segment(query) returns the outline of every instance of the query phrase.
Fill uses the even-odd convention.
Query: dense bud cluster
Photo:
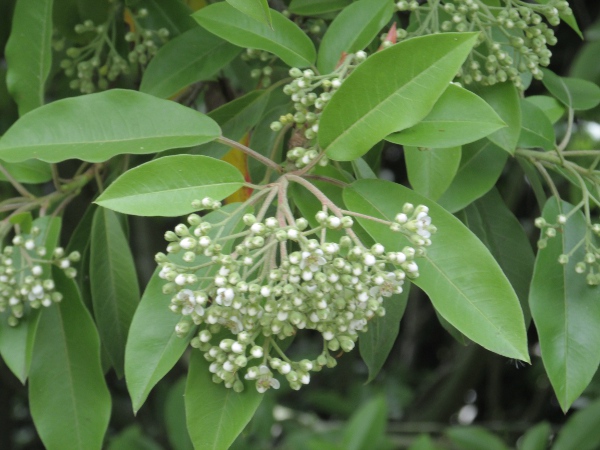
[[[75,26],[75,33],[83,35],[91,35],[90,41],[82,46],[73,46],[66,49],[66,58],[59,63],[68,78],[76,77],[70,83],[71,88],[87,94],[107,89],[112,81],[116,80],[120,75],[131,73],[133,63],[145,66],[156,53],[160,45],[166,41],[169,35],[169,30],[162,28],[157,31],[145,29],[141,25],[138,19],[146,17],[149,11],[141,9],[135,14],[130,14],[132,30],[125,35],[125,41],[130,43],[131,50],[126,59],[121,56],[116,45],[117,18],[122,14],[120,8],[115,8],[114,12],[110,14],[107,22],[97,25],[91,20],[86,20],[82,23]]]
[[[416,1],[402,1],[395,3],[398,11],[410,11],[420,19],[414,21],[419,24],[412,28],[398,30],[398,40],[431,33],[476,31],[480,32],[478,43],[463,66],[459,75],[465,84],[478,83],[484,85],[491,85],[509,80],[518,87],[523,88],[522,74],[530,74],[537,79],[542,79],[541,67],[549,66],[551,53],[548,47],[556,44],[557,40],[552,29],[543,21],[544,17],[552,27],[560,23],[560,15],[568,16],[573,14],[566,0],[550,0],[544,4],[535,4],[518,1],[507,1],[507,6],[497,7],[490,6],[481,0],[448,0],[441,6],[439,0],[429,0],[420,7]]]
[[[558,258],[559,263],[565,265],[569,263],[576,252],[583,247],[584,251],[582,259],[576,262],[574,269],[577,273],[582,274],[587,273],[586,280],[589,285],[600,285],[600,249],[596,244],[597,238],[600,237],[600,223],[588,223],[585,235],[578,244],[571,249],[568,254],[561,254]],[[535,219],[535,226],[541,230],[541,238],[537,241],[538,248],[543,249],[547,246],[547,242],[549,238],[554,238],[557,234],[562,232],[562,228],[567,222],[572,214],[578,211],[577,207],[571,211],[568,215],[561,214],[557,216],[555,223],[549,223],[542,217]]]
[[[271,123],[271,129],[278,133],[285,126],[294,127],[294,136],[290,141],[294,145],[287,155],[287,159],[297,168],[302,168],[309,164],[320,155],[316,143],[320,117],[323,110],[336,91],[356,66],[365,60],[367,56],[365,52],[360,51],[354,54],[345,55],[337,69],[330,74],[316,75],[312,69],[301,70],[297,68],[292,68],[289,73],[295,79],[290,83],[284,86],[283,92],[291,97],[294,104],[295,114],[289,113],[280,117],[278,121]],[[319,162],[322,166],[327,164],[327,159],[323,156]]]
[[[353,218],[320,211],[316,216],[317,227],[310,228],[307,219],[300,218],[285,226],[275,217],[262,218],[249,213],[243,216],[244,231],[228,236],[219,236],[211,223],[194,214],[188,217],[188,224],[179,224],[174,231],[166,233],[168,255],[160,253],[156,259],[161,267],[159,276],[167,281],[162,292],[172,295],[171,310],[184,316],[175,331],[182,336],[190,332],[191,324],[200,325],[200,330],[190,344],[200,349],[209,362],[214,381],[241,392],[244,379],[254,381],[258,392],[280,387],[274,373],[284,376],[294,390],[310,381],[311,372],[337,365],[330,352],[349,352],[354,348],[359,333],[367,330],[369,320],[385,314],[384,298],[400,293],[405,279],[419,276],[415,257],[423,254],[435,229],[428,214],[428,207],[405,204],[403,209],[389,225],[392,230],[404,234],[412,244],[401,251],[388,251],[378,243],[367,248],[350,232],[335,242],[327,241],[327,230],[351,230]],[[314,359],[290,360],[277,342],[295,335],[299,330],[316,330],[323,337],[323,352]],[[225,250],[227,241],[232,244],[235,239],[234,253]],[[174,262],[178,256],[184,263]],[[193,265],[199,259],[205,262]]]
[[[12,239],[12,246],[3,247],[0,257],[0,312],[9,311],[8,324],[15,327],[21,318],[25,317],[28,308],[38,309],[43,306],[47,307],[62,300],[62,294],[55,290],[55,283],[49,274],[48,265],[54,265],[62,269],[68,277],[72,278],[76,277],[76,270],[70,265],[81,257],[77,251],[66,256],[64,249],[59,246],[48,256],[46,247],[37,244],[35,238],[40,234],[40,230],[34,226],[29,235],[19,234]]]

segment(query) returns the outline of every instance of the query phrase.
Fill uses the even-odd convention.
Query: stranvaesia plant
[[[379,374],[397,338],[410,287],[414,284],[430,299],[444,327],[462,342],[470,341],[504,357],[531,363],[527,327],[536,326],[543,365],[562,409],[566,412],[590,384],[600,361],[599,244],[600,150],[572,147],[580,110],[592,117],[600,99],[600,88],[590,81],[560,77],[547,69],[561,19],[580,33],[567,0],[473,0],[421,1],[361,0],[352,2],[268,1],[80,1],[77,13],[63,0],[40,0],[36,6],[17,0],[6,50],[6,86],[19,111],[0,139],[0,213],[0,357],[28,390],[31,415],[46,449],[101,449],[105,443],[112,402],[105,376],[109,371],[125,380],[134,412],[141,409],[153,388],[173,370],[186,371],[185,405],[187,429],[194,448],[228,448],[245,428],[268,390],[300,390],[324,368],[333,368],[358,345],[370,382]],[[528,235],[499,194],[506,178],[527,179],[542,215],[521,220],[541,229],[536,256]],[[401,149],[410,188],[378,178],[384,149]],[[154,257],[158,266],[152,275],[145,264],[158,249],[150,244],[164,234],[167,249]],[[532,81],[549,95],[527,96]],[[316,342],[312,355],[296,342]],[[150,279],[141,297],[138,279]],[[61,225],[68,244],[60,248]],[[127,215],[143,217],[129,223]]]

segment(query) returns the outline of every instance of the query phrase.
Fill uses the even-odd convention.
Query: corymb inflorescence
[[[426,206],[405,204],[392,222],[373,218],[406,237],[406,246],[400,251],[391,251],[377,243],[366,246],[353,231],[355,213],[342,210],[323,197],[323,207],[314,218],[295,217],[288,206],[285,188],[287,181],[285,174],[279,184],[257,192],[245,203],[220,209],[220,203],[208,198],[194,203],[214,210],[203,217],[195,213],[164,236],[169,243],[166,252],[155,257],[161,268],[159,275],[165,282],[163,292],[172,296],[170,309],[183,317],[175,329],[180,336],[188,335],[193,327],[198,327],[190,344],[204,353],[214,380],[238,391],[244,390],[243,380],[252,380],[259,392],[279,387],[276,372],[284,377],[294,390],[309,382],[312,372],[337,365],[331,353],[348,352],[354,348],[360,332],[367,331],[369,321],[385,314],[386,301],[395,301],[389,297],[402,292],[404,281],[419,276],[416,258],[423,255],[435,230]],[[311,359],[291,360],[285,351],[288,340],[303,330],[316,330],[323,341],[323,351]],[[275,215],[266,215],[277,196]],[[257,214],[247,212],[250,207],[261,203]],[[289,176],[293,181],[306,183]]]

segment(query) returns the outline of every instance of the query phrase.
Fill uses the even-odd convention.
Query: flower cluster
[[[96,25],[91,19],[75,26],[75,33],[82,35],[92,35],[90,41],[82,46],[74,46],[67,48],[65,53],[67,57],[60,62],[60,66],[68,78],[75,77],[70,83],[71,88],[86,94],[109,88],[109,83],[117,79],[120,75],[131,73],[133,63],[145,66],[156,53],[160,45],[166,41],[169,35],[169,30],[162,28],[156,31],[143,28],[138,19],[148,16],[147,9],[141,9],[135,14],[130,14],[127,9],[126,16],[132,30],[125,34],[125,41],[129,42],[132,49],[125,60],[117,49],[116,41],[117,22],[121,9],[116,7],[104,24]]]
[[[254,381],[258,392],[280,387],[274,373],[282,375],[295,390],[310,381],[311,372],[335,366],[336,362],[329,352],[349,352],[354,348],[359,333],[367,330],[369,320],[385,314],[384,298],[400,293],[405,279],[419,276],[415,257],[423,254],[434,230],[427,207],[407,204],[389,225],[391,229],[407,236],[412,244],[401,251],[388,251],[379,243],[366,248],[351,231],[353,221],[351,217],[320,211],[315,218],[318,225],[311,229],[305,218],[295,219],[293,225],[283,225],[278,218],[243,215],[244,231],[227,237],[219,236],[211,223],[195,214],[188,217],[188,225],[180,224],[164,236],[169,243],[166,254],[159,253],[156,259],[161,267],[159,276],[167,281],[162,291],[172,295],[171,310],[184,316],[176,329],[181,336],[190,332],[191,323],[201,327],[191,344],[202,351],[209,362],[214,381],[241,392],[244,379]],[[323,337],[323,352],[312,360],[292,361],[284,352],[280,341],[295,335],[300,330],[315,330]],[[349,232],[334,243],[327,240],[327,230],[345,230]],[[238,241],[233,253],[228,253],[226,242]],[[192,265],[174,262],[178,254],[181,260],[191,264],[201,258],[202,264]]]
[[[550,0],[541,4],[533,4],[520,1],[508,1],[506,7],[494,7],[481,0],[459,0],[445,1],[443,7],[439,8],[439,1],[429,0],[420,7],[416,1],[401,0],[395,5],[399,11],[412,11],[418,24],[414,29],[398,30],[398,40],[411,37],[440,32],[451,32],[480,31],[480,36],[476,47],[463,66],[460,76],[465,84],[477,83],[485,85],[491,85],[509,80],[519,87],[523,87],[522,75],[529,73],[536,79],[542,79],[541,67],[549,66],[551,52],[547,46],[555,45],[557,40],[552,29],[542,21],[544,17],[552,27],[560,23],[560,16],[571,16],[572,12],[566,0]]]
[[[283,92],[291,97],[296,112],[281,116],[278,121],[272,122],[271,130],[278,132],[286,126],[294,128],[293,136],[290,140],[290,144],[293,148],[287,153],[287,158],[295,168],[302,168],[309,164],[317,157],[322,157],[319,164],[326,165],[327,161],[317,150],[316,139],[321,113],[335,92],[355,67],[366,59],[367,55],[363,50],[353,54],[345,55],[339,66],[331,73],[317,76],[312,69],[301,70],[293,67],[289,72],[294,79],[291,83],[284,86]]]
[[[600,223],[588,223],[585,235],[568,253],[559,255],[558,262],[564,265],[568,264],[575,253],[582,248],[584,249],[582,260],[576,262],[574,269],[577,273],[582,274],[587,273],[586,280],[589,285],[600,285],[600,247],[597,246],[594,236],[600,237]],[[535,219],[535,226],[541,229],[542,237],[537,241],[538,248],[542,249],[546,247],[548,238],[554,238],[561,229],[567,222],[572,215],[578,211],[577,207],[568,214],[559,214],[556,219],[556,223],[549,223],[542,217]]]
[[[48,256],[46,247],[36,244],[36,238],[40,233],[39,228],[33,227],[30,235],[23,235],[19,234],[12,239],[12,246],[4,247],[0,256],[0,312],[9,311],[8,322],[9,326],[16,326],[21,318],[25,316],[28,308],[38,309],[42,307],[50,307],[53,303],[62,301],[62,294],[55,290],[55,283],[44,266],[55,265],[63,270],[68,277],[72,278],[76,277],[76,270],[70,265],[81,258],[77,251],[66,256],[64,249],[59,246]]]

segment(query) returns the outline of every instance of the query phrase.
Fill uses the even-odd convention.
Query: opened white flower
[[[326,265],[326,260],[323,255],[323,251],[321,249],[317,249],[311,252],[306,251],[302,252],[302,259],[300,262],[300,268],[304,270],[306,268],[313,272],[317,272],[319,270],[319,266]]]

